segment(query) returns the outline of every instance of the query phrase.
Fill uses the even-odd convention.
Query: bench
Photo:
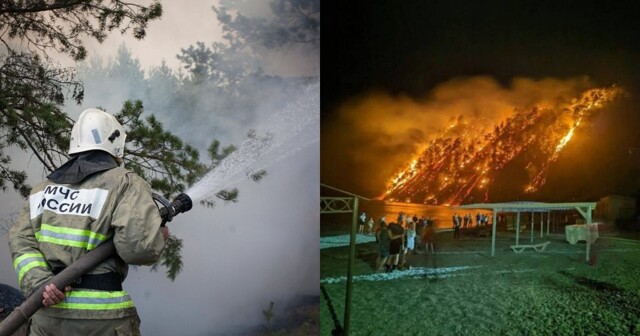
[[[511,245],[511,250],[512,248],[515,253],[522,253],[525,249],[530,248],[534,249],[537,252],[543,252],[550,243],[550,241],[545,242],[537,244],[517,245]]]

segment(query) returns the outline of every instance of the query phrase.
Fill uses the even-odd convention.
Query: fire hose
[[[40,287],[27,298],[19,307],[15,308],[12,312],[5,320],[0,323],[0,336],[7,336],[11,335],[30,319],[42,306],[42,297],[46,284],[53,284],[58,288],[64,288],[71,285],[76,279],[85,274],[107,259],[115,254],[116,250],[112,239],[110,239],[88,252],[56,275],[49,281]],[[183,193],[177,196],[172,203],[163,197],[154,193],[153,198],[159,205],[159,209],[162,220],[162,226],[171,221],[174,216],[192,209],[192,202],[189,196]]]

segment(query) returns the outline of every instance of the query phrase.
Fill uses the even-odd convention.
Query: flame
[[[380,199],[390,199],[413,200],[428,204],[448,204],[457,205],[467,200],[480,199],[488,201],[490,188],[496,173],[517,158],[532,157],[531,161],[525,162],[525,167],[529,174],[529,180],[523,188],[525,193],[532,193],[538,190],[545,182],[550,165],[557,160],[560,154],[574,136],[584,120],[590,117],[592,113],[620,95],[623,91],[615,86],[607,88],[596,88],[585,91],[578,97],[557,107],[538,105],[528,109],[514,108],[509,118],[496,122],[492,131],[479,132],[477,127],[486,125],[475,125],[462,122],[462,118],[452,118],[452,122],[437,136],[432,140],[412,159],[408,165],[388,181],[387,188]]]
[[[575,129],[575,127],[574,127],[572,128],[571,128],[567,135],[564,136],[560,141],[560,142],[556,148],[556,153],[558,153],[562,150],[572,137]]]

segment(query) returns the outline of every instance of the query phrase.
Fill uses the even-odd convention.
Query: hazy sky
[[[85,38],[85,43],[88,53],[88,58],[99,57],[106,60],[115,58],[116,53],[120,45],[124,43],[139,60],[144,70],[148,70],[151,66],[159,66],[163,60],[173,69],[177,69],[179,65],[175,55],[179,54],[181,48],[185,48],[198,42],[203,42],[207,45],[214,41],[222,40],[221,28],[218,24],[212,7],[218,1],[208,0],[193,0],[189,1],[162,1],[163,13],[162,18],[150,22],[146,31],[147,35],[141,40],[137,40],[132,36],[130,31],[123,35],[116,31],[110,34],[103,42],[99,43],[93,39]],[[74,62],[67,57],[57,57],[58,61],[65,65],[72,66]]]
[[[217,5],[219,1],[209,0],[192,0],[188,1],[162,1],[163,11],[162,17],[149,23],[146,37],[142,40],[137,40],[131,36],[130,32],[124,35],[117,32],[110,34],[102,44],[94,40],[87,40],[86,45],[89,54],[88,58],[98,56],[106,60],[114,58],[119,47],[123,43],[140,62],[143,70],[147,71],[152,67],[160,66],[163,59],[170,68],[177,70],[180,64],[176,57],[182,48],[186,48],[199,42],[203,42],[208,46],[215,41],[222,41],[222,28],[218,23],[212,6]],[[266,71],[284,76],[311,75],[319,71],[318,61],[310,62],[308,57],[303,61],[303,52],[298,48],[292,47],[282,52],[271,52],[265,53],[268,64]],[[269,0],[255,0],[248,2],[240,2],[246,15],[266,16],[270,15]],[[71,64],[69,59],[63,64]]]

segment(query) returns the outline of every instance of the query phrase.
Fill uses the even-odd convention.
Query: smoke
[[[587,77],[564,79],[547,78],[543,79],[516,78],[506,87],[491,77],[482,77],[455,78],[439,85],[422,98],[412,98],[404,96],[393,96],[383,92],[373,92],[346,102],[339,107],[335,118],[323,125],[322,136],[323,182],[359,191],[365,195],[373,197],[381,195],[389,179],[405,166],[423,150],[428,142],[436,137],[461,135],[463,129],[485,134],[510,115],[516,107],[526,109],[535,106],[555,106],[566,101],[582,90],[592,85]]]
[[[144,40],[136,40],[130,32],[124,34],[112,33],[101,43],[90,38],[84,39],[89,57],[99,56],[105,60],[116,59],[118,48],[123,44],[127,45],[141,62],[146,65],[160,65],[164,60],[171,69],[177,69],[181,66],[175,55],[183,48],[198,41],[206,41],[214,39],[221,39],[223,33],[221,28],[212,12],[211,7],[216,1],[162,1],[163,14],[159,21],[152,21],[147,28]],[[64,57],[55,57],[65,66],[75,66],[71,60]]]
[[[261,309],[267,309],[270,301],[275,301],[274,313],[276,318],[282,313],[287,301],[298,295],[318,295],[319,271],[319,248],[318,233],[319,209],[317,205],[319,165],[318,146],[313,146],[269,168],[269,176],[259,184],[247,182],[238,185],[241,191],[240,202],[211,209],[199,206],[175,219],[170,226],[171,232],[184,240],[183,258],[186,266],[173,284],[162,273],[149,273],[146,267],[130,273],[125,285],[135,301],[141,317],[143,334],[160,335],[188,334],[193,335],[230,334],[232,330],[245,326],[264,325]]]

